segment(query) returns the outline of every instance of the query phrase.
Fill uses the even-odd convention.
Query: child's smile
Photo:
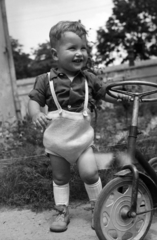
[[[79,63],[83,62],[83,59],[74,59],[73,61],[77,63]]]

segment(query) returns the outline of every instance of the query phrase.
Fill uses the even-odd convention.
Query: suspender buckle
[[[83,116],[86,117],[88,116],[88,114],[86,110],[83,111]]]
[[[59,115],[63,114],[62,113],[62,109],[59,109]]]

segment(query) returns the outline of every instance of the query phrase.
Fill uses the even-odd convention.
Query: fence
[[[101,69],[100,75],[103,79],[104,82],[108,81],[113,80],[111,81],[130,80],[136,80],[145,81],[156,82],[157,84],[157,60],[149,60],[141,62],[137,62],[135,66],[130,67],[126,65],[120,65],[111,67],[107,67],[102,70]],[[17,80],[18,93],[21,106],[21,112],[23,118],[27,113],[28,95],[28,93],[32,90],[35,79],[35,78],[29,78],[27,79]]]

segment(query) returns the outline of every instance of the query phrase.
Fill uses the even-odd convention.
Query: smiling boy
[[[49,35],[53,59],[58,68],[52,68],[50,72],[41,75],[37,77],[33,89],[29,95],[30,99],[28,109],[34,123],[38,126],[46,128],[43,137],[43,143],[46,151],[49,155],[52,167],[53,177],[53,190],[55,205],[58,215],[53,221],[49,230],[56,232],[61,232],[66,230],[70,220],[68,208],[69,202],[70,165],[76,162],[80,176],[84,183],[91,203],[93,211],[95,202],[102,188],[101,180],[99,176],[92,145],[93,145],[94,132],[91,126],[91,117],[90,115],[91,109],[97,100],[101,99],[113,102],[116,100],[109,99],[106,95],[106,85],[101,82],[98,77],[87,71],[83,70],[87,63],[88,57],[87,37],[87,32],[85,28],[80,22],[66,21],[62,21],[51,28]],[[46,105],[48,106],[48,114],[41,112],[40,108]],[[119,95],[120,99],[125,96]],[[94,227],[92,219],[92,229]]]

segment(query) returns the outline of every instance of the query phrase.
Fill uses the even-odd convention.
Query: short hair
[[[79,37],[81,37],[85,35],[86,37],[87,33],[87,32],[84,26],[80,21],[61,21],[59,22],[50,29],[49,36],[50,40],[50,44],[52,48],[56,46],[57,41],[61,39],[63,33],[68,31],[76,33]]]

